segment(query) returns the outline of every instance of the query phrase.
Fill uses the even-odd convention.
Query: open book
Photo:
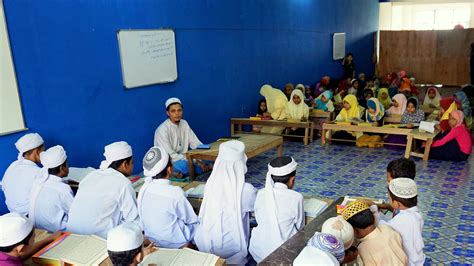
[[[204,253],[190,249],[186,248],[182,249],[169,249],[161,248],[156,251],[146,256],[140,264],[144,266],[152,264],[157,265],[215,265],[219,258],[212,254]]]
[[[68,177],[67,175],[66,180],[75,182],[80,183],[87,175],[96,170],[97,169],[91,168],[93,167],[82,168],[70,167]]]
[[[304,199],[304,208],[305,214],[306,216],[315,218],[316,217],[324,211],[328,206],[327,202],[318,199],[312,198],[308,199]]]
[[[63,265],[66,263],[76,265],[98,265],[108,257],[106,240],[94,235],[78,235],[67,233],[66,233],[32,256],[32,261],[39,264],[58,265]]]
[[[195,198],[203,198],[204,196],[205,184],[201,184],[197,186],[189,189],[185,192],[186,196],[186,197]]]

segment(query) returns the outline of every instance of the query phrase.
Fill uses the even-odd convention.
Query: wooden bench
[[[275,135],[288,137],[292,137],[303,138],[304,145],[308,145],[312,141],[313,137],[313,129],[312,131],[313,124],[311,121],[305,122],[292,121],[282,120],[283,121],[277,120],[256,120],[245,118],[231,118],[230,122],[231,124],[231,136],[238,133],[251,134],[258,134]],[[272,127],[297,128],[304,128],[305,132],[304,136],[292,135],[286,133],[278,134],[257,133],[253,132],[244,132],[242,129],[242,125],[254,125]],[[237,129],[235,127],[237,124]]]

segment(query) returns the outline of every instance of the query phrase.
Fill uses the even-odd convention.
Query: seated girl
[[[292,120],[307,121],[307,120],[309,116],[309,108],[304,102],[304,96],[302,91],[298,90],[294,90],[291,95],[290,100],[287,105],[286,110],[286,115],[288,120]],[[296,129],[298,128],[290,128],[290,134],[298,134],[296,135],[304,134],[304,129],[302,128]]]
[[[271,115],[269,114],[267,109],[266,100],[264,99],[259,100],[258,109],[256,116],[257,117],[259,117],[263,119],[271,119]],[[261,131],[262,126],[257,125],[253,125],[252,130],[254,132],[260,133]]]
[[[387,115],[391,116],[396,115],[401,115],[404,113],[406,106],[407,100],[405,95],[400,93],[399,93],[392,97],[392,105],[387,111]]]
[[[468,129],[470,129],[472,124],[472,110],[470,104],[470,102],[465,92],[463,91],[459,91],[454,94],[454,95],[456,99],[460,102],[461,102],[462,108],[464,115],[464,119],[466,123]]]
[[[334,104],[338,109],[339,110],[343,108],[343,100],[346,95],[348,95],[348,91],[347,87],[339,87],[336,89],[336,93],[334,96]]]
[[[471,135],[469,131],[466,127],[464,123],[464,115],[462,111],[456,110],[449,114],[448,122],[451,129],[445,133],[440,135],[439,138],[435,138],[435,140],[431,148],[430,155],[430,159],[435,159],[449,161],[466,161],[471,153],[472,151],[472,140]]]
[[[311,106],[314,99],[313,94],[314,94],[310,86],[307,85],[304,87],[305,91],[305,103],[309,106]]]
[[[349,94],[357,96],[360,84],[358,80],[357,79],[353,79],[351,82],[352,87],[350,89],[349,87],[348,94]]]
[[[331,90],[328,90],[324,92],[315,100],[314,105],[314,109],[317,110],[322,110],[326,112],[333,112],[334,110],[334,106],[332,101],[331,101],[333,94]]]
[[[437,125],[437,129],[441,130],[441,132],[444,132],[450,129],[449,122],[448,123],[450,113],[456,110],[458,110],[458,106],[454,98],[455,97],[446,97],[448,98],[443,98],[440,102],[440,109],[439,113],[440,121],[439,125]]]
[[[441,98],[440,94],[436,88],[437,87],[429,87],[425,96],[423,103],[423,107],[426,108],[430,108],[439,109],[440,107],[440,102]]]
[[[364,108],[360,107],[357,100],[356,96],[350,94],[345,96],[343,102],[343,108],[337,116],[335,121],[340,122],[350,122],[354,119],[360,119],[364,111]],[[360,135],[353,132],[338,131],[334,133],[334,138],[341,139],[349,139],[354,140]]]
[[[413,128],[415,123],[419,123],[425,119],[425,115],[423,111],[419,108],[419,103],[417,98],[415,97],[411,97],[407,100],[407,104],[406,109],[402,116],[400,123],[402,124],[406,124],[408,129],[409,128]]]
[[[272,87],[266,84],[262,86],[260,90],[260,94],[265,97],[267,105],[268,112],[271,118],[275,120],[281,120],[286,119],[286,106],[288,102],[286,97],[284,93],[280,90]],[[284,127],[270,127],[264,126],[261,130],[262,133],[279,134],[284,130]]]
[[[319,83],[318,82],[315,86],[315,97],[317,97],[323,92],[328,89],[328,86],[330,82],[330,77],[328,76],[323,76]]]
[[[371,123],[375,126],[379,126],[382,124],[385,111],[384,106],[381,104],[377,98],[371,98],[367,100],[367,109],[365,113],[366,122]]]
[[[382,105],[384,106],[385,110],[389,109],[392,103],[392,102],[389,96],[388,89],[386,88],[382,88],[378,91],[377,98]]]
[[[365,108],[367,108],[367,102],[369,99],[374,97],[374,93],[372,89],[368,88],[365,88],[363,92],[363,98],[359,99],[359,105]]]

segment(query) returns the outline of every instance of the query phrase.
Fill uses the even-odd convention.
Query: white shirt
[[[387,225],[400,234],[403,242],[403,248],[409,260],[409,265],[423,265],[425,260],[425,255],[423,252],[424,244],[422,234],[424,223],[423,219],[419,211],[417,206],[400,211],[397,215],[390,220],[386,221],[380,219],[380,213],[379,213],[376,205],[372,205],[371,210],[375,215],[378,223]]]
[[[139,224],[139,217],[136,202],[136,195],[130,181],[121,173],[111,168],[103,170],[97,170],[89,174],[80,182],[78,190],[70,209],[67,230],[73,233],[80,234],[95,234],[105,239],[109,230],[125,222],[131,222]]]
[[[164,248],[179,248],[192,240],[194,236],[195,230],[199,222],[197,217],[191,205],[186,198],[184,192],[180,187],[171,185],[169,179],[153,179],[144,192],[143,188],[140,190],[138,198],[140,199],[142,193],[145,193],[139,205],[139,212],[145,235],[158,246]]]
[[[25,159],[14,161],[7,169],[2,180],[2,189],[4,192],[6,199],[6,204],[10,212],[16,212],[26,216],[29,210],[29,206],[30,192],[33,185],[34,181],[39,174],[41,169],[37,164],[32,161]]]
[[[183,119],[181,119],[178,125],[171,122],[169,118],[156,129],[155,134],[154,141],[154,145],[164,148],[170,156],[173,162],[181,160],[186,160],[185,155],[189,148],[194,149],[202,143],[197,137],[187,122]]]
[[[226,259],[227,264],[241,264],[246,262],[246,257],[242,256],[244,252],[246,254],[248,243],[250,227],[249,222],[249,213],[253,211],[257,190],[250,183],[244,183],[242,194],[242,212],[241,221],[243,224],[245,237],[247,245],[245,248],[245,252],[239,249],[240,244],[238,240],[234,240],[230,231],[231,228],[235,228],[230,224],[240,222],[233,217],[227,216],[224,209],[224,221],[222,230],[223,234],[223,244],[221,248],[215,247],[208,251],[200,249],[199,250],[217,255]],[[201,234],[203,233],[198,225],[195,237],[195,242],[198,247],[202,246],[202,238]],[[214,236],[221,239],[222,235],[216,236]]]
[[[68,215],[70,207],[73,201],[73,193],[70,186],[64,183],[63,182],[62,178],[51,174],[43,186],[37,197],[34,211],[35,221],[35,227],[46,230],[50,232],[54,232],[59,230],[64,231],[68,220]]]
[[[267,213],[267,207],[265,195],[265,189],[262,189],[258,192],[255,203],[255,216],[258,224],[259,225],[252,230],[252,235],[250,241],[249,251],[253,257],[257,262],[261,261],[287,240],[303,228],[305,220],[304,207],[304,200],[301,194],[288,188],[285,183],[274,183],[274,192],[277,210],[278,210],[278,222],[284,241],[282,242],[271,237],[272,234],[279,233],[270,231],[268,226],[271,215]]]

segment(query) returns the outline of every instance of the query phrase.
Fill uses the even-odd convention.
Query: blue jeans
[[[189,175],[188,162],[187,160],[180,160],[173,163],[173,171],[182,173],[184,177]],[[194,165],[195,174],[198,175],[202,174],[203,172],[202,168],[197,165]]]

